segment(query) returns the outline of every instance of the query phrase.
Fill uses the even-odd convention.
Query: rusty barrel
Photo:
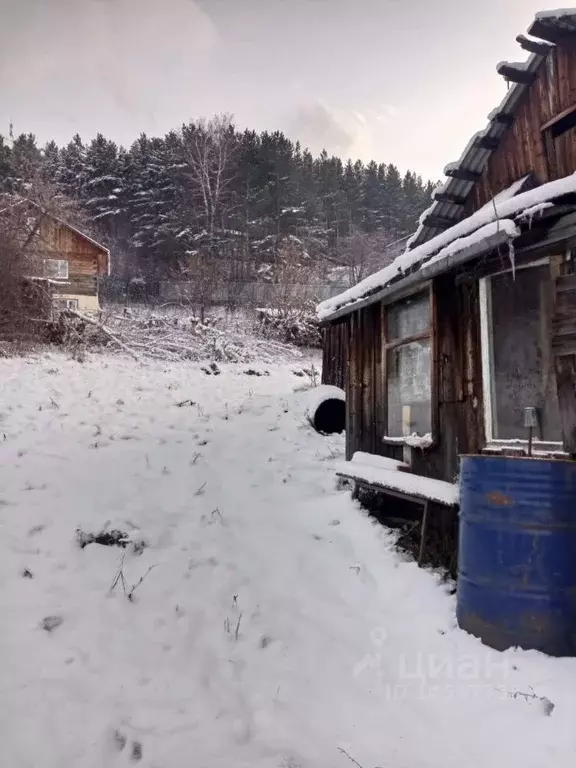
[[[576,462],[557,460],[484,456],[464,456],[461,460],[459,552],[457,600],[457,618],[460,627],[478,637],[487,645],[500,651],[513,646],[538,650],[553,656],[576,656]]]

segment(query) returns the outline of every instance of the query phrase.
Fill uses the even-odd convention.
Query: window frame
[[[436,446],[438,430],[437,417],[438,412],[437,401],[436,364],[436,343],[437,343],[435,318],[436,314],[435,299],[435,294],[431,280],[406,293],[387,304],[383,305],[382,314],[382,374],[381,378],[383,403],[384,403],[383,418],[384,434],[382,438],[383,443],[389,445],[404,446],[410,443],[410,436],[392,436],[388,434],[388,416],[389,412],[388,391],[388,352],[396,348],[415,342],[429,340],[430,344],[430,429],[431,441],[420,447],[428,449]],[[428,331],[388,342],[388,314],[391,309],[401,304],[407,300],[416,298],[420,296],[427,296],[429,304],[429,316]]]
[[[544,257],[516,267],[500,270],[484,277],[479,279],[480,331],[481,361],[485,440],[484,452],[493,452],[498,453],[517,450],[524,455],[528,449],[528,438],[501,439],[494,437],[494,381],[493,338],[491,302],[491,294],[489,283],[492,278],[517,271],[551,265],[551,257]],[[535,437],[532,442],[533,448],[533,454],[549,454],[566,456],[562,441],[543,441]]]
[[[544,146],[548,171],[550,178],[555,178],[559,175],[560,157],[558,150],[557,141],[569,131],[576,128],[576,102],[569,107],[556,115],[539,128]]]
[[[69,261],[66,259],[44,258],[43,261],[43,271],[44,277],[54,280],[61,280],[65,281],[69,279]],[[57,266],[65,265],[65,276],[61,276],[59,275],[55,277],[48,273],[50,264],[59,265]],[[58,272],[59,268],[54,271]]]

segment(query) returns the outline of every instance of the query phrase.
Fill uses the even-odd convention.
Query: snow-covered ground
[[[366,517],[346,493],[335,489],[334,466],[343,456],[343,439],[316,435],[304,419],[305,395],[292,391],[303,382],[288,366],[266,366],[270,376],[244,376],[243,367],[223,366],[220,376],[208,376],[195,364],[141,366],[119,358],[96,358],[83,364],[54,356],[35,361],[0,361],[1,422],[0,557],[0,767],[14,768],[112,768],[133,763],[153,768],[334,768],[350,766],[400,768],[523,768],[574,765],[576,734],[573,724],[576,690],[576,660],[556,660],[525,652],[493,653],[454,626],[454,598],[436,576],[395,554],[390,534]],[[96,534],[107,526],[128,532],[133,542],[146,542],[142,552],[92,544],[79,548],[75,530]]]

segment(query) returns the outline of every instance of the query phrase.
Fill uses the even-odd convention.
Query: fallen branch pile
[[[258,308],[256,311],[261,331],[270,338],[276,338],[282,342],[292,344],[299,347],[316,348],[321,347],[321,337],[318,320],[312,307],[305,308]]]
[[[229,325],[220,328],[215,324],[202,323],[196,316],[184,314],[163,314],[157,311],[117,311],[101,316],[99,321],[72,310],[62,313],[59,324],[62,328],[61,339],[68,346],[80,346],[93,349],[102,348],[123,352],[138,360],[149,359],[175,362],[180,360],[249,363],[256,361],[270,363],[301,358],[303,354],[292,345],[251,333],[247,330]]]

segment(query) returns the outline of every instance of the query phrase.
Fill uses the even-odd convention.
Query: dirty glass
[[[431,432],[431,349],[430,338],[397,345],[387,350],[388,437],[402,437],[415,434],[422,436]],[[422,294],[389,308],[387,320],[388,342],[397,341],[429,332],[429,294]]]
[[[493,434],[495,439],[527,439],[527,431],[524,425],[524,408],[536,407],[539,415],[539,428],[534,436],[545,441],[560,442],[562,437],[551,344],[552,283],[548,264],[505,273],[490,278],[491,368]]]
[[[429,315],[430,311],[429,306],[429,294],[425,293],[405,300],[399,304],[393,306],[388,310],[387,327],[387,341],[392,342],[424,333],[428,332],[430,322]]]

